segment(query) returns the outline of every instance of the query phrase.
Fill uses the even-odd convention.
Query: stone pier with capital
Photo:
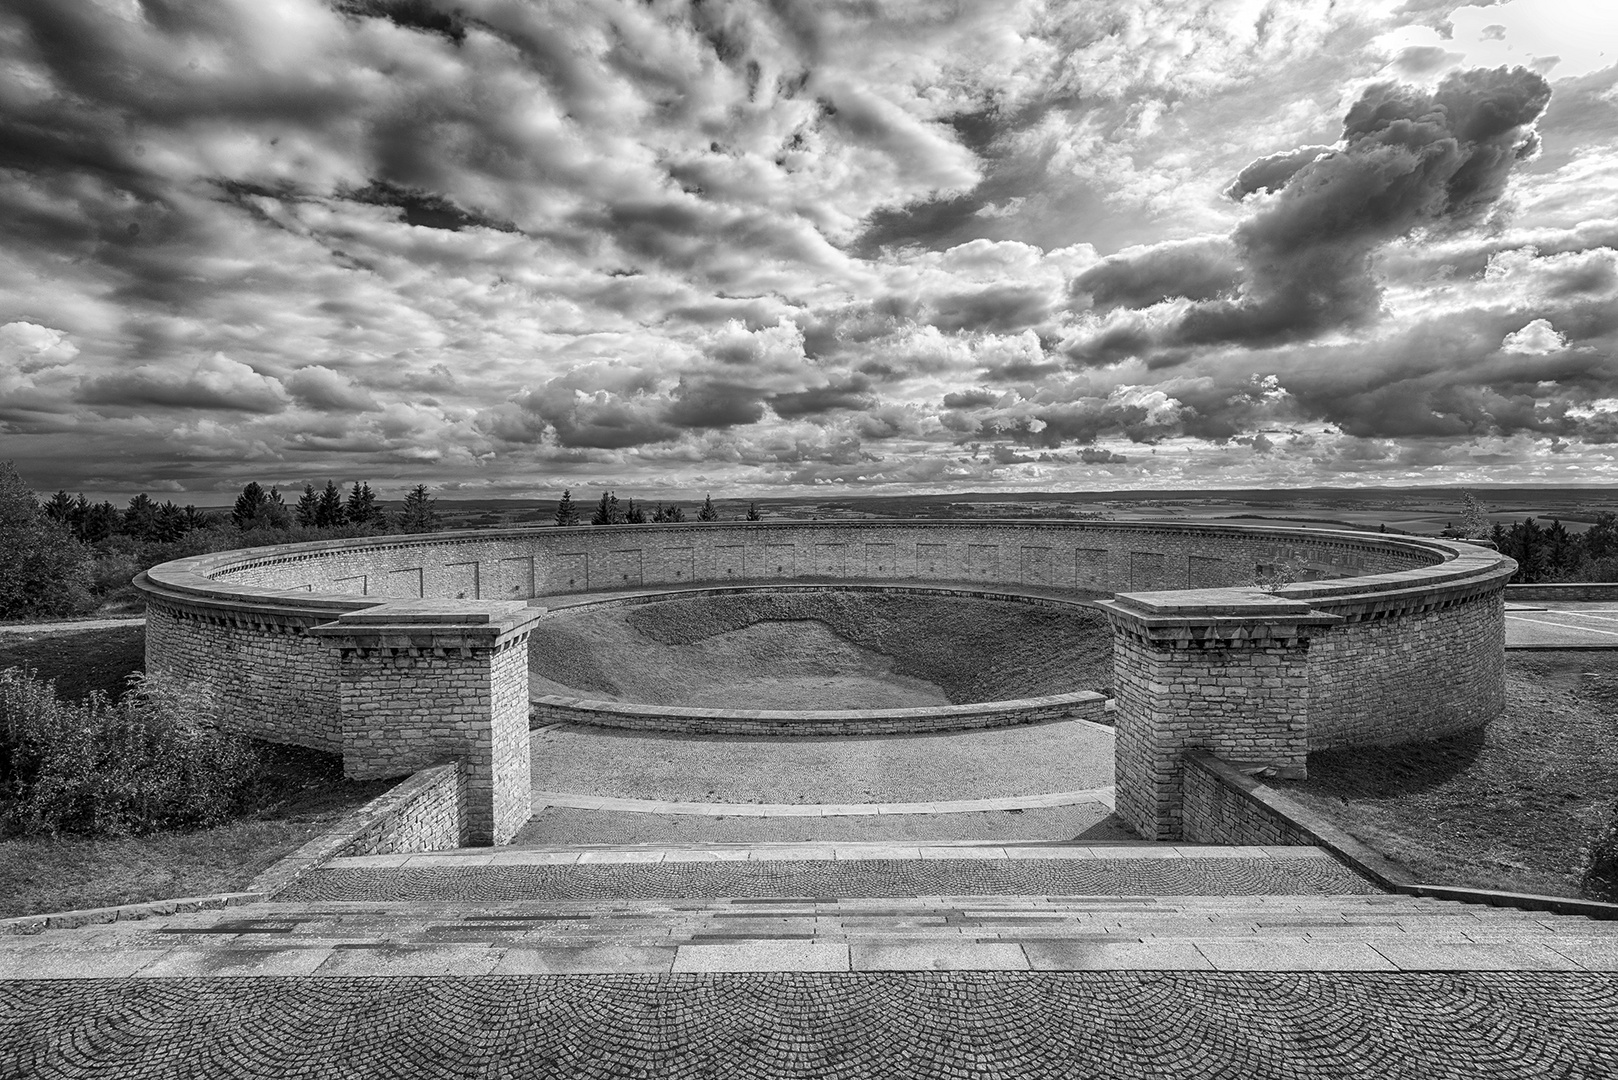
[[[1280,598],[1260,591],[1226,590],[1123,594],[1098,606],[1106,609],[1114,631],[1117,814],[1143,838],[1154,840],[1182,840],[1182,779],[1184,754],[1204,749],[1245,770],[1279,778],[1304,778],[1309,742],[1310,640],[1344,620],[1311,609],[1308,603]]]
[[[344,774],[354,779],[400,776],[441,761],[459,761],[464,843],[474,845],[507,843],[531,817],[527,637],[543,611],[518,602],[455,605],[444,601],[395,601],[352,612],[307,631],[335,653]]]

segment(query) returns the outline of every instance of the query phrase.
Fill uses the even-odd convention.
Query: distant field
[[[1111,681],[1111,635],[1103,615],[1084,608],[1051,609],[1009,602],[921,596],[829,593],[825,594],[714,596],[564,615],[542,621],[530,638],[531,691],[665,705],[696,705],[739,709],[892,708],[991,701],[1107,687]]]

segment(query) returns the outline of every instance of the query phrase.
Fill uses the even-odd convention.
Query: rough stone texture
[[[1308,614],[1266,614],[1260,609],[1247,619],[1211,620],[1199,623],[1144,616],[1119,602],[1109,606],[1115,633],[1117,815],[1145,839],[1181,838],[1181,757],[1187,749],[1208,749],[1231,761],[1260,764],[1281,776],[1303,777],[1306,768],[1310,635],[1321,629]]]
[[[687,734],[730,735],[789,735],[802,736],[902,734],[970,730],[1026,724],[1066,718],[1081,718],[1101,722],[1106,716],[1104,695],[1093,692],[1080,692],[1008,702],[901,709],[780,712],[727,710],[590,701],[547,695],[533,699],[532,713],[535,724],[560,723]]]
[[[1275,1080],[1328,1076],[1405,1077],[1441,1080],[1612,1076],[1618,1069],[1618,976],[1581,973],[1453,972],[1384,973],[1165,972],[933,972],[433,977],[314,979],[280,977],[0,983],[0,1073],[15,1076],[114,1075],[132,1080],[171,1076],[570,1077],[812,1077],[823,1080],[895,1076],[1121,1078],[1173,1076]]]
[[[1505,625],[1502,592],[1498,590],[1459,596],[1426,594],[1389,601],[1374,599],[1349,604],[1321,605],[1321,609],[1343,617],[1345,622],[1313,640],[1309,663],[1308,721],[1310,750],[1346,745],[1385,744],[1430,739],[1480,726],[1501,713],[1505,706]]]
[[[313,630],[341,655],[339,679],[345,775],[354,778],[395,776],[447,759],[460,759],[467,841],[474,844],[506,843],[531,815],[531,773],[528,740],[527,633],[537,615],[516,604],[482,623],[442,624],[409,621],[417,609],[383,605]]]
[[[1182,779],[1182,826],[1184,839],[1197,843],[1268,846],[1313,845],[1316,840],[1295,824],[1246,794],[1224,783],[1199,755],[1188,755],[1184,760]]]
[[[468,842],[467,806],[462,796],[462,763],[452,762],[423,769],[365,807],[363,821],[347,842],[334,852],[333,856],[349,856],[446,850],[460,847]]]
[[[148,597],[145,670],[212,685],[222,725],[269,741],[338,752],[342,745],[337,689],[337,661],[323,643],[308,636],[307,629],[331,616],[278,615],[268,611],[245,613],[220,607],[196,606]]]
[[[1618,600],[1618,584],[1608,583],[1539,583],[1535,584],[1509,584],[1506,589],[1507,602],[1530,601],[1571,602],[1609,602]]]

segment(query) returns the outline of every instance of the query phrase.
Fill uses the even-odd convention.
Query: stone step
[[[1618,923],[1391,895],[1273,896],[985,896],[858,899],[808,897],[655,901],[614,899],[488,903],[268,903],[0,938],[0,978],[98,978],[264,974],[338,976],[455,975],[617,972],[1146,969],[1254,971],[1349,970],[1618,970]]]
[[[302,876],[275,898],[288,901],[508,901],[606,898],[841,897],[846,899],[946,895],[1315,895],[1376,893],[1378,889],[1318,848],[1256,848],[1135,845],[1108,847],[966,845],[921,849],[875,845],[828,846],[807,844],[694,849],[624,848],[450,852],[337,859]]]

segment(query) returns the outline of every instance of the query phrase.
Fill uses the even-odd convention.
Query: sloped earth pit
[[[642,604],[562,611],[540,623],[530,638],[530,689],[534,695],[553,694],[615,702],[753,710],[889,709],[1000,701],[1085,690],[1105,690],[1111,685],[1111,635],[1103,613],[1085,607],[1047,607],[1015,602],[899,593],[826,592],[705,595]]]

